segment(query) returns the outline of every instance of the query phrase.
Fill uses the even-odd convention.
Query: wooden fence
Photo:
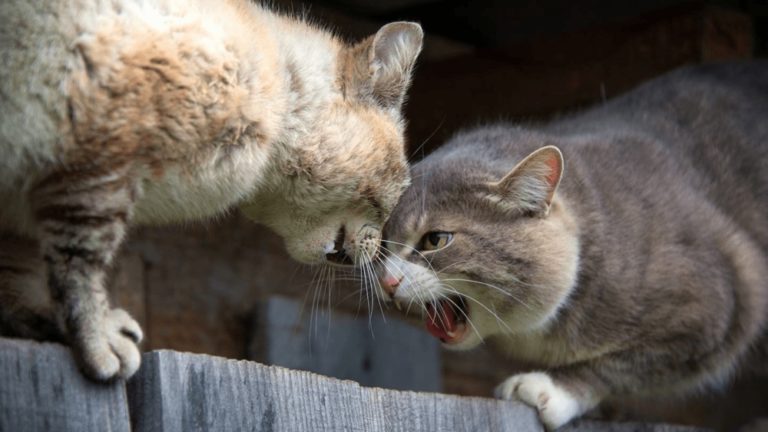
[[[106,384],[93,383],[81,376],[67,348],[58,345],[0,338],[0,432],[52,431],[61,432],[109,431],[114,432],[143,431],[151,432],[246,431],[252,432],[387,431],[498,431],[523,432],[544,431],[533,409],[518,403],[487,399],[362,387],[357,382],[334,379],[311,373],[250,362],[168,351],[154,351],[144,354],[142,368],[131,381]],[[561,429],[565,431],[616,431],[691,432],[692,428],[664,425],[580,421]]]

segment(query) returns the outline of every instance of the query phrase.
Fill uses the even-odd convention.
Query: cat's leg
[[[86,374],[100,380],[129,377],[139,368],[140,356],[137,344],[142,340],[142,332],[138,324],[124,310],[111,308],[104,285],[105,273],[123,239],[138,191],[135,184],[122,173],[112,172],[96,174],[70,171],[49,176],[36,186],[31,196],[38,228],[42,255],[46,263],[48,283],[58,323],[62,327]]]
[[[575,386],[573,382],[564,382],[547,372],[532,372],[513,375],[501,383],[495,390],[495,397],[510,400],[519,400],[537,409],[540,419],[548,430],[554,430],[583,414],[594,407],[600,402],[601,396],[599,389],[591,388],[581,385]]]
[[[49,293],[47,288],[43,262],[39,254],[39,246],[35,240],[0,232],[0,335],[4,336],[25,338],[43,341],[63,341],[63,336],[56,324]]]
[[[517,374],[502,382],[496,389],[495,393],[498,398],[520,400],[537,409],[542,421],[549,430],[555,429],[591,410],[606,398],[655,393],[680,394],[695,388],[700,389],[709,384],[722,381],[727,374],[715,369],[708,371],[705,365],[724,364],[733,359],[716,361],[718,354],[700,354],[690,346],[691,339],[674,342],[669,340],[659,341],[642,349],[618,351],[583,362],[555,368],[545,371]]]

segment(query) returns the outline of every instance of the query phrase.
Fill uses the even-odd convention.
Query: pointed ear
[[[411,76],[416,59],[422,48],[423,32],[419,24],[408,22],[393,22],[385,25],[373,36],[352,47],[345,69],[348,92],[359,97],[371,100],[386,109],[397,110],[401,108],[407,90],[411,80]]]
[[[562,176],[564,164],[563,156],[560,150],[554,146],[546,146],[535,151],[529,155],[499,181],[490,185],[493,200],[503,204],[506,208],[512,208],[547,215]]]
[[[371,53],[371,66],[374,97],[387,108],[400,109],[411,80],[411,75],[416,59],[422,48],[423,32],[419,24],[408,22],[395,22],[383,26],[374,37]]]

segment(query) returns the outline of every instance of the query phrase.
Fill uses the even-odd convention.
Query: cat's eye
[[[430,232],[424,235],[421,242],[421,251],[433,251],[441,249],[449,244],[453,238],[453,233],[434,231],[436,232]]]

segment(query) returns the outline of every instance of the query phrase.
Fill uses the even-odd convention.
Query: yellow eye
[[[433,251],[441,249],[446,246],[450,243],[453,237],[453,233],[443,232],[429,232],[422,237],[421,248],[422,251]]]

